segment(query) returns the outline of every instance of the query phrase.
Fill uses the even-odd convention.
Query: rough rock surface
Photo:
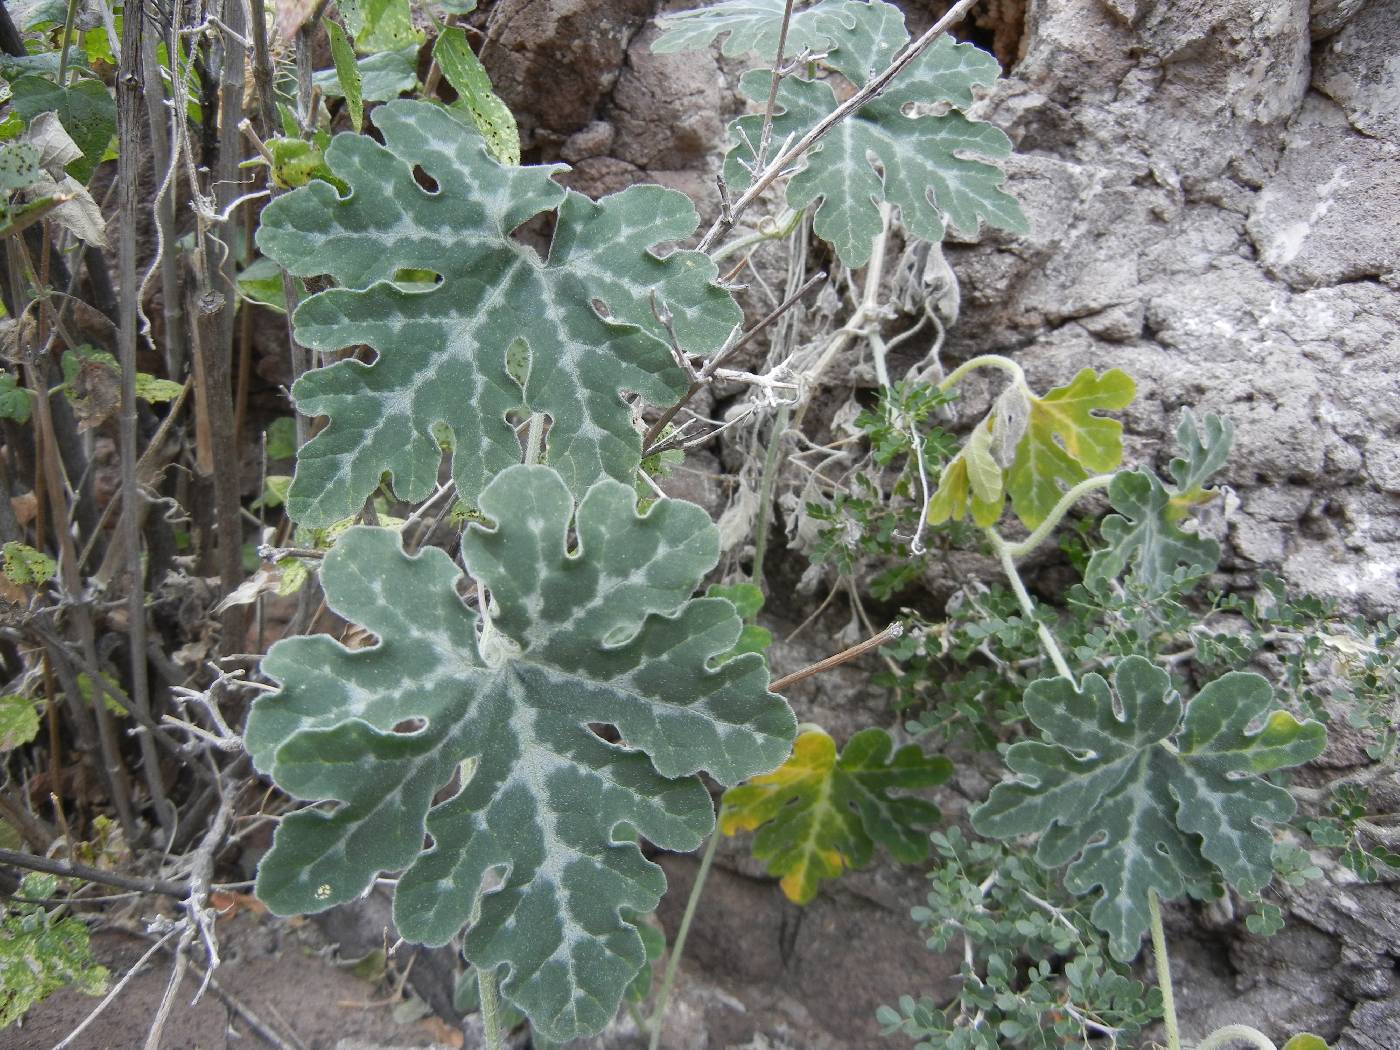
[[[1129,459],[1166,458],[1183,407],[1229,415],[1236,424],[1236,450],[1223,477],[1234,493],[1224,570],[1244,582],[1261,570],[1279,571],[1294,586],[1373,616],[1400,610],[1400,0],[1080,0],[998,0],[981,27],[1011,69],[981,109],[1017,142],[1010,183],[1034,224],[1030,237],[987,236],[947,247],[962,287],[962,315],[942,350],[948,362],[991,351],[1014,354],[1037,386],[1055,385],[1084,366],[1125,368],[1137,378],[1140,396],[1126,417]],[[958,961],[929,955],[904,915],[922,896],[917,877],[879,867],[823,894],[800,918],[741,853],[725,847],[697,924],[664,1046],[684,1047],[889,1047],[875,1032],[873,1005],[905,993],[942,995]],[[1277,1039],[1303,1027],[1345,1050],[1400,1047],[1400,894],[1394,884],[1344,884],[1333,870],[1334,885],[1289,897],[1290,926],[1268,941],[1190,907],[1171,910],[1183,1024],[1191,1039],[1226,1021],[1254,1022]],[[588,10],[615,38],[591,51],[597,82],[579,93],[551,85],[539,97],[506,94],[553,136],[555,154],[576,165],[572,184],[598,194],[649,176],[706,197],[722,117],[735,106],[732,63],[707,54],[651,56],[640,20],[653,5],[637,0],[600,4],[501,1],[496,10]],[[888,709],[858,671],[825,676],[796,694],[799,717],[823,722],[840,738]],[[774,650],[774,664],[785,671],[831,651],[839,618],[829,616],[794,646]],[[724,504],[711,459],[693,460],[677,485],[716,509]],[[597,1048],[641,1046],[628,1021],[594,1043]],[[911,24],[926,24],[946,6],[934,0],[909,0]],[[545,45],[522,36],[508,48],[539,57],[558,45],[558,29]],[[693,861],[664,860],[678,889],[688,888]],[[662,916],[673,934],[683,898],[673,894]],[[969,795],[985,792],[971,768],[958,773]],[[489,52],[493,75],[522,59]],[[868,369],[846,368],[844,379],[869,385]],[[781,609],[795,626],[811,609]]]

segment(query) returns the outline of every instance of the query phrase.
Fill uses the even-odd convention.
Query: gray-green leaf
[[[520,458],[520,446],[508,414],[534,411],[551,417],[546,456],[579,494],[601,476],[631,480],[640,461],[640,440],[624,390],[666,404],[688,388],[650,302],[653,295],[672,313],[677,337],[685,351],[707,355],[722,345],[742,316],[731,295],[715,283],[716,266],[699,252],[675,251],[661,259],[649,246],[690,236],[699,220],[688,198],[658,186],[637,186],[594,202],[553,182],[554,166],[502,167],[489,156],[480,136],[439,105],[394,100],[374,114],[385,145],[364,136],[338,134],[326,152],[326,162],[351,188],[345,199],[319,180],[279,198],[264,209],[257,241],[263,252],[299,276],[329,275],[341,285],[307,299],[295,313],[297,338],[325,352],[365,343],[379,355],[373,365],[347,360],[306,374],[292,390],[301,412],[332,417],[329,426],[302,449],[287,508],[294,519],[315,527],[353,516],[387,471],[401,499],[422,500],[436,483],[441,452],[432,427],[441,422],[453,432],[453,475],[464,498],[471,500],[489,478]],[[558,214],[552,241],[544,259],[510,234],[533,215],[552,209]],[[443,279],[425,292],[392,284],[403,271],[431,271]],[[417,167],[437,188],[425,189],[414,180]]]
[[[632,840],[639,835],[667,849],[693,850],[714,826],[710,797],[693,774],[704,768],[726,785],[780,764],[792,743],[795,719],[781,698],[767,693],[763,659],[751,654],[714,664],[738,638],[742,623],[729,601],[687,598],[718,556],[718,531],[700,507],[666,499],[639,517],[632,488],[609,479],[590,488],[576,510],[565,482],[550,468],[515,465],[481,492],[480,510],[495,526],[470,525],[462,537],[461,555],[490,611],[484,626],[461,599],[462,573],[434,547],[409,557],[390,529],[351,528],[324,560],[321,575],[329,608],[379,637],[378,645],[351,652],[323,635],[279,641],[262,665],[282,688],[255,703],[244,738],[257,766],[298,799],[335,801],[285,817],[258,874],[258,894],[279,914],[317,911],[359,896],[380,871],[405,869],[396,889],[395,918],[405,938],[443,945],[467,925],[465,956],[477,966],[508,968],[501,990],[551,1039],[573,1038],[603,1028],[647,956],[633,918],[655,909],[665,880]],[[615,727],[616,744],[591,731],[598,724]],[[571,519],[578,541],[568,547]]]
[[[651,45],[655,53],[670,53],[704,48],[723,35],[722,52],[730,58],[753,52],[769,60],[775,57],[786,0],[725,0],[709,6],[661,16],[658,20],[662,33]],[[814,5],[795,10],[791,17],[785,50],[788,59],[807,49],[820,53],[837,46],[856,26],[863,4],[848,0],[822,0]]]
[[[334,21],[327,19],[325,23],[330,44],[337,82],[344,96],[354,130],[358,133],[362,130],[363,110],[362,79],[352,44],[344,30]]]
[[[969,44],[959,44],[944,35],[909,65],[882,95],[840,123],[805,155],[802,167],[787,184],[787,204],[797,210],[815,203],[814,232],[831,243],[847,266],[865,265],[882,225],[879,202],[897,205],[906,231],[932,242],[943,238],[946,220],[965,233],[975,233],[981,220],[1010,231],[1025,232],[1029,227],[1017,201],[1003,190],[1004,172],[984,159],[1008,156],[1012,143],[995,125],[970,120],[954,108],[935,116],[915,108],[944,102],[960,108],[972,104],[972,86],[994,83],[999,71],[996,60]],[[776,144],[801,137],[837,107],[837,97],[830,83],[789,77],[780,83],[772,136]],[[736,144],[726,158],[725,177],[737,192],[753,181],[746,167],[761,136],[762,114],[739,117],[732,126]],[[741,79],[741,92],[754,101],[767,100],[770,72],[757,70]],[[900,46],[908,38],[900,25]],[[863,79],[854,67],[848,75]]]
[[[1272,710],[1273,693],[1265,678],[1233,671],[1209,683],[1184,707],[1166,672],[1138,655],[1118,662],[1113,688],[1098,674],[1085,675],[1081,690],[1063,678],[1037,680],[1025,691],[1025,711],[1046,739],[1013,744],[1005,758],[1015,777],[996,786],[985,804],[971,814],[977,832],[1000,839],[1042,832],[1035,858],[1049,869],[1069,863],[1065,883],[1075,893],[1100,892],[1090,912],[1093,922],[1108,933],[1114,956],[1131,960],[1148,925],[1147,894],[1152,889],[1165,898],[1206,895],[1218,876],[1245,892],[1258,892],[1272,878],[1272,837],[1267,824],[1287,821],[1296,808],[1291,794],[1262,778],[1263,773],[1311,761],[1326,745],[1325,729],[1315,721],[1298,722],[1284,710]]]
[[[1169,488],[1149,470],[1123,471],[1115,476],[1109,487],[1109,501],[1117,513],[1104,518],[1100,532],[1109,545],[1092,553],[1085,571],[1085,584],[1096,590],[1128,570],[1150,595],[1163,593],[1181,571],[1197,577],[1213,571],[1220,559],[1220,544],[1213,539],[1181,529],[1180,524],[1192,507],[1209,501],[1216,495],[1204,488],[1210,477],[1224,465],[1233,441],[1233,428],[1229,421],[1218,416],[1206,416],[1203,432],[1188,410],[1176,434],[1186,456],[1173,459],[1169,467],[1176,484]]]
[[[417,47],[378,52],[357,60],[356,66],[360,79],[360,91],[363,102],[384,101],[396,98],[403,92],[414,89],[418,83],[416,68]],[[331,98],[346,97],[337,69],[333,68],[316,72],[312,82],[320,86],[324,94]]]

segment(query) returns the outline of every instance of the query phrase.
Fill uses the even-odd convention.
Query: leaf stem
[[[1151,937],[1157,981],[1162,997],[1163,1014],[1166,1033],[1168,1050],[1182,1050],[1174,1001],[1172,980],[1159,899],[1155,888],[1149,888],[1147,894]]]
[[[68,0],[64,25],[64,32],[62,40],[57,78],[58,87],[66,90],[68,86],[69,58],[69,53],[73,35],[74,21],[77,11],[78,4],[77,0]]]
[[[1108,487],[1115,475],[1105,474],[1087,478],[1066,491],[1045,519],[1023,541],[1005,544],[1012,559],[1022,558],[1034,551],[1060,523],[1064,517],[1079,499],[1092,492]]]
[[[994,528],[988,526],[983,531],[998,557],[1004,572],[1023,612],[1030,619],[1036,622],[1037,632],[1042,645],[1058,672],[1073,684],[1075,679],[1056,641],[1046,625],[1036,620],[1034,604],[1015,565],[1011,547]]]
[[[1275,1044],[1261,1032],[1251,1026],[1240,1024],[1230,1024],[1222,1027],[1209,1034],[1197,1045],[1196,1050],[1222,1050],[1232,1042],[1246,1042],[1261,1050],[1277,1050]]]
[[[758,231],[739,237],[716,249],[710,256],[717,263],[727,257],[754,245],[788,236],[795,229],[803,214],[803,210],[788,210],[786,214],[780,215],[775,219],[767,217],[760,221]]]
[[[979,368],[994,368],[1002,371],[1011,376],[1015,384],[1023,390],[1028,396],[1032,396],[1022,368],[1018,363],[1002,355],[994,354],[986,354],[969,359],[944,378],[938,385],[938,390],[947,391],[951,389],[968,374]]]
[[[477,967],[477,973],[481,1015],[483,1026],[483,1036],[486,1050],[503,1050],[504,1045],[500,1021],[500,1006],[494,970]]]
[[[524,463],[528,465],[535,465],[541,463],[544,423],[542,413],[533,413],[528,421],[527,440]]]
[[[650,1023],[649,1050],[659,1050],[664,1017],[677,974],[687,938],[702,895],[704,886],[715,857],[721,833],[717,824],[711,835],[696,875],[670,955]]]

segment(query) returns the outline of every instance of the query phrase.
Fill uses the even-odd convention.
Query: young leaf
[[[0,372],[0,419],[10,419],[20,423],[27,422],[32,412],[33,400],[30,391],[19,383],[16,376],[8,372]]]
[[[793,902],[804,905],[813,899],[822,880],[838,878],[846,868],[862,868],[871,861],[877,842],[904,864],[925,860],[930,842],[921,827],[939,820],[939,808],[922,799],[889,795],[890,790],[910,790],[941,784],[951,775],[952,764],[942,756],[927,757],[915,743],[894,751],[888,733],[872,727],[853,736],[838,760],[833,738],[816,728],[798,736],[791,756],[780,768],[725,792],[720,818],[720,831],[731,836],[742,830],[758,830],[753,847],[754,857],[766,863],[770,874],[781,877],[782,892]]]
[[[972,105],[972,86],[993,83],[1000,71],[995,60],[970,44],[958,44],[945,35],[909,65],[882,95],[836,126],[804,156],[802,168],[790,180],[785,197],[795,210],[817,203],[813,219],[814,232],[833,245],[842,262],[853,268],[867,263],[881,225],[880,201],[898,206],[903,225],[910,234],[930,241],[942,240],[946,220],[963,232],[975,233],[980,221],[1022,233],[1029,229],[1017,201],[1000,188],[1005,174],[993,164],[964,156],[970,153],[996,159],[1010,154],[1011,141],[994,125],[970,120],[954,109],[940,115],[917,112],[914,106],[947,103],[959,108]],[[789,76],[780,83],[772,136],[776,142],[799,138],[839,105],[831,83]],[[753,180],[746,167],[761,136],[762,114],[741,116],[732,126],[736,145],[727,155],[724,174],[731,188],[742,192]],[[766,102],[772,78],[769,71],[755,70],[741,79],[741,93],[758,102]],[[909,39],[901,23],[895,48]],[[861,11],[875,12],[881,5],[857,5]],[[862,84],[866,78],[852,65],[851,74]]]
[[[345,198],[321,182],[284,195],[265,207],[257,240],[263,251],[299,276],[328,274],[342,285],[308,298],[295,313],[297,339],[323,352],[366,343],[380,356],[372,365],[347,360],[306,374],[292,390],[303,413],[330,415],[330,425],[302,449],[288,506],[294,520],[319,526],[353,515],[388,472],[401,499],[422,500],[436,483],[441,453],[432,425],[445,422],[453,434],[453,475],[464,498],[473,499],[487,479],[520,458],[520,445],[507,415],[519,409],[550,415],[547,456],[579,494],[601,476],[631,481],[640,460],[640,441],[624,389],[657,403],[675,400],[688,386],[651,307],[653,295],[673,313],[676,336],[686,351],[705,354],[720,347],[742,317],[731,295],[714,283],[716,267],[698,252],[678,251],[659,259],[648,246],[689,236],[699,220],[688,198],[656,186],[636,186],[595,203],[553,182],[554,166],[503,168],[490,158],[480,137],[439,105],[394,100],[375,111],[384,146],[365,136],[337,135],[326,153],[327,162],[352,188]],[[533,215],[550,210],[559,216],[545,260],[509,235]],[[390,282],[404,269],[430,269],[443,279],[428,291],[408,291]],[[527,347],[523,388],[506,362],[516,342]],[[437,184],[435,192],[424,189],[413,178],[416,166]]]
[[[325,22],[338,84],[345,99],[354,131],[358,133],[362,130],[363,112],[362,80],[353,47],[343,28],[328,17]]]
[[[20,694],[0,695],[0,753],[6,752],[29,742],[37,736],[40,727],[34,701]]]
[[[414,942],[444,945],[467,924],[464,955],[477,966],[507,968],[502,990],[550,1038],[567,1039],[602,1029],[647,955],[633,919],[654,909],[665,887],[662,874],[630,840],[639,835],[667,849],[693,850],[714,825],[709,795],[694,774],[703,768],[726,784],[775,767],[788,752],[795,720],[782,699],[767,692],[763,660],[750,654],[714,665],[739,635],[741,623],[729,601],[687,598],[718,556],[718,532],[700,507],[667,499],[638,517],[631,487],[607,479],[591,487],[576,510],[564,479],[547,467],[517,465],[496,476],[478,502],[494,529],[472,524],[462,536],[462,557],[491,610],[484,628],[458,595],[463,576],[444,552],[432,547],[410,557],[390,529],[350,529],[323,561],[321,578],[329,608],[379,638],[375,647],[350,652],[323,635],[280,641],[262,663],[282,689],[256,701],[244,737],[256,765],[296,798],[336,802],[285,817],[258,872],[258,895],[280,914],[319,911],[360,895],[380,871],[404,869],[393,906],[400,931]],[[621,742],[609,743],[589,727],[614,726]],[[566,546],[571,517],[578,539],[573,553]],[[435,794],[456,782],[451,796],[434,805]]]
[[[1169,489],[1154,473],[1144,470],[1119,472],[1109,487],[1109,501],[1117,513],[1104,518],[1100,531],[1109,545],[1092,553],[1085,571],[1085,584],[1095,590],[1129,569],[1151,596],[1166,591],[1182,568],[1193,577],[1211,572],[1219,562],[1221,548],[1216,540],[1182,530],[1178,525],[1190,508],[1214,498],[1204,487],[1210,477],[1224,465],[1234,437],[1231,422],[1215,415],[1206,417],[1204,433],[1199,430],[1194,416],[1187,412],[1176,434],[1187,456],[1174,459],[1169,466],[1176,484]]]
[[[1271,708],[1274,693],[1265,679],[1252,673],[1231,672],[1207,684],[1185,708],[1165,671],[1138,655],[1118,662],[1113,691],[1099,674],[1087,674],[1079,691],[1063,677],[1032,682],[1024,697],[1026,713],[1046,739],[1013,744],[1005,758],[1016,777],[995,786],[986,803],[972,813],[972,824],[980,834],[1003,838],[1043,832],[1035,858],[1048,869],[1070,863],[1064,884],[1077,894],[1100,890],[1090,916],[1109,936],[1114,956],[1126,961],[1135,956],[1148,925],[1147,892],[1153,888],[1164,898],[1207,895],[1217,874],[1244,892],[1257,892],[1272,878],[1272,837],[1266,823],[1288,821],[1296,808],[1291,794],[1261,778],[1265,772],[1308,762],[1321,753],[1327,739],[1323,726]]]
[[[1091,368],[1084,368],[1065,386],[1054,388],[1041,398],[1031,398],[1028,424],[1006,476],[1006,488],[1018,517],[1030,529],[1040,524],[1058,502],[1064,491],[1093,474],[1116,469],[1122,458],[1122,423],[1093,413],[1125,408],[1136,394],[1133,379],[1120,369],[1111,369],[1097,376]]]
[[[521,158],[519,135],[516,122],[508,107],[493,91],[489,76],[468,43],[464,30],[451,26],[440,34],[434,46],[433,53],[444,77],[460,97],[454,107],[462,109],[482,136],[492,157],[505,166],[518,166]]]
[[[721,51],[730,58],[753,52],[771,61],[776,55],[786,0],[724,0],[711,6],[659,16],[658,20],[662,33],[651,45],[654,53],[671,53],[705,48],[721,36],[725,36]],[[794,10],[790,20],[784,58],[791,59],[806,49],[816,52],[824,52],[841,45],[842,40],[856,27],[862,5],[850,0],[821,0],[816,4]]]
[[[1004,501],[1002,471],[992,452],[993,436],[989,421],[984,420],[973,431],[963,449],[945,466],[936,491],[929,504],[928,520],[933,526],[949,520],[960,520],[970,511],[975,522],[981,526],[993,525],[1000,516]]]

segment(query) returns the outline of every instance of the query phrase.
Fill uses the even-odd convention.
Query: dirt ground
[[[338,960],[311,924],[286,922],[245,910],[217,924],[223,965],[216,971],[217,990],[210,988],[197,1006],[189,1006],[199,987],[199,977],[187,976],[165,1029],[161,1046],[170,1050],[252,1050],[277,1044],[258,1035],[247,1018],[254,1018],[294,1050],[333,1050],[345,1044],[364,1047],[462,1047],[462,1034],[428,1014],[420,1002],[394,995],[395,973],[373,982],[355,975],[344,961]],[[170,976],[170,957],[161,951],[126,986],[106,1010],[69,1046],[74,1050],[125,1050],[142,1046]],[[102,1001],[65,988],[31,1009],[23,1025],[0,1031],[0,1050],[39,1050],[57,1045]],[[111,988],[153,943],[137,933],[106,929],[93,934],[94,955],[111,971]],[[409,958],[396,959],[398,975]],[[381,970],[370,961],[359,970]]]

